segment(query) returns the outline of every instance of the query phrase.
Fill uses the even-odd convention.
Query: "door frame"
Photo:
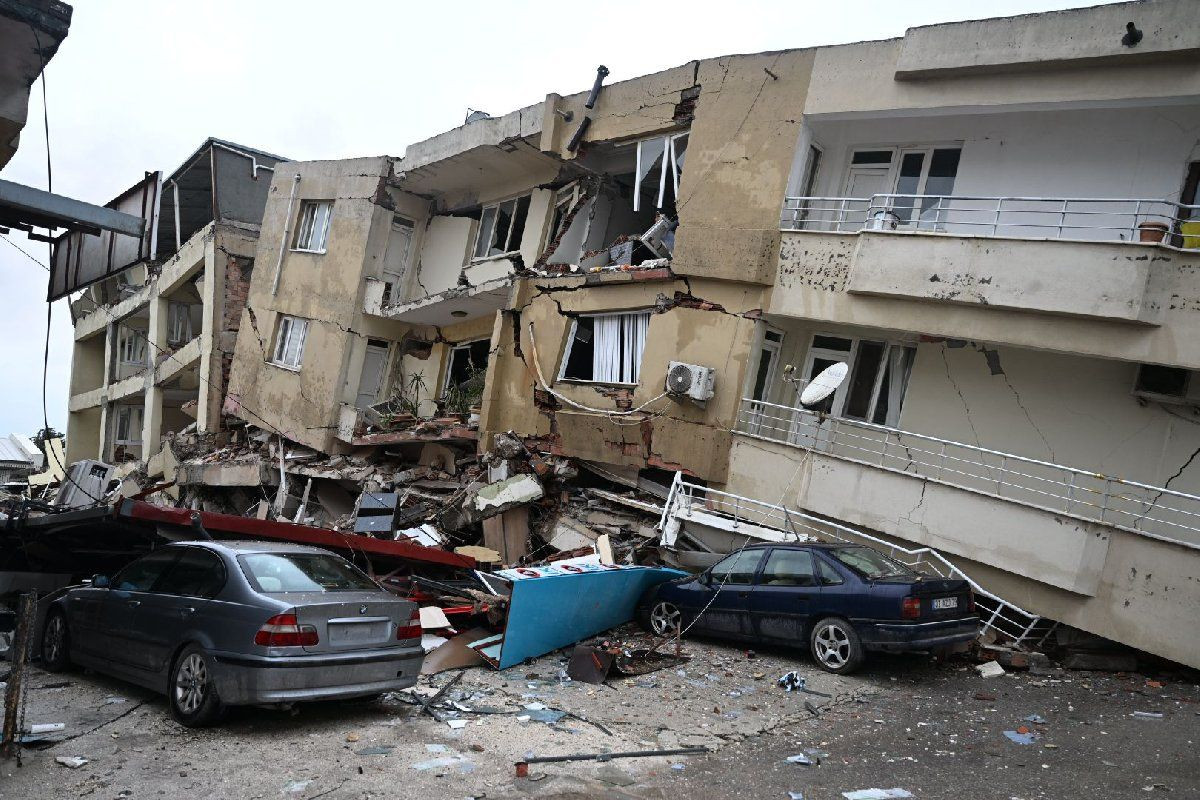
[[[747,432],[757,434],[761,428],[764,409],[755,403],[767,403],[776,380],[778,368],[786,335],[785,331],[766,322],[762,322],[758,334],[757,343],[753,351],[759,355],[755,367],[760,364],[765,352],[770,359],[766,377],[763,386],[763,397],[755,397],[754,392],[758,369],[753,369],[749,375],[749,390],[746,394],[750,400],[750,418],[747,422]],[[767,340],[767,333],[778,333],[778,341]]]

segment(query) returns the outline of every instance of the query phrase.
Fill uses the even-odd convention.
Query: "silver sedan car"
[[[75,663],[168,694],[173,717],[187,727],[203,726],[219,719],[226,705],[273,705],[320,699],[366,697],[415,685],[423,658],[419,612],[416,604],[391,595],[345,559],[319,548],[285,543],[194,541],[168,544],[129,564],[110,579],[98,575],[89,586],[70,589],[47,608],[40,645],[44,667],[55,672]]]

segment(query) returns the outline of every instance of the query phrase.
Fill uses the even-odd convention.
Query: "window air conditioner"
[[[707,400],[712,398],[714,393],[715,372],[714,368],[673,361],[669,363],[665,384],[666,391],[669,395],[677,397],[687,397],[699,405],[703,405]]]

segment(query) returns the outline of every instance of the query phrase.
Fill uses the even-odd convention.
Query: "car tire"
[[[61,672],[71,667],[70,654],[70,635],[66,616],[61,610],[53,609],[48,615],[43,627],[41,641],[41,655],[42,667],[47,671],[53,673]]]
[[[845,674],[855,671],[864,661],[864,652],[860,638],[853,626],[846,620],[836,617],[828,617],[820,620],[814,625],[810,634],[810,652],[820,668],[835,674]]]
[[[172,717],[183,726],[192,728],[208,726],[219,720],[224,715],[224,706],[220,700],[215,682],[212,659],[198,645],[187,645],[179,654],[172,665],[167,686]]]
[[[676,630],[682,623],[682,616],[678,607],[671,602],[660,600],[656,600],[643,612],[642,625],[648,632],[661,637],[673,636]]]

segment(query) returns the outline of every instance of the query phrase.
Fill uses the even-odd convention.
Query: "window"
[[[711,568],[710,573],[714,583],[746,585],[751,584],[763,551],[756,550],[744,550],[726,557]]]
[[[906,566],[870,548],[862,546],[834,547],[826,551],[830,556],[857,573],[870,580],[887,577],[915,578],[918,574]]]
[[[818,334],[813,337],[807,360],[804,376],[806,380],[800,389],[827,367],[839,362],[846,362],[850,368],[849,378],[832,394],[812,409],[836,417],[843,417],[894,427],[898,423],[916,349],[909,345]]]
[[[197,547],[187,547],[158,583],[156,591],[169,594],[193,597],[212,598],[223,588],[225,581],[225,571],[222,561],[216,554]]]
[[[143,413],[143,409],[137,406],[123,405],[116,408],[114,443],[120,445],[139,445],[141,441]]]
[[[812,587],[818,585],[814,573],[813,556],[809,550],[776,549],[771,551],[764,568],[760,581],[760,585],[772,585]]]
[[[374,582],[350,563],[337,556],[312,553],[257,553],[237,557],[239,562],[257,590],[266,593],[309,592],[368,592],[383,591]]]
[[[649,312],[626,313],[580,316],[576,318],[572,327],[560,379],[623,384],[637,384],[650,316]]]
[[[130,564],[121,570],[111,583],[111,588],[122,591],[133,591],[146,592],[151,590],[166,570],[179,555],[178,547],[154,552]]]
[[[938,211],[945,205],[940,199],[953,193],[961,152],[959,146],[928,147],[858,150],[852,153],[845,186],[846,196],[870,200],[876,193],[902,195],[886,201],[886,212],[892,227],[914,225],[918,228],[935,226],[942,222]]]
[[[403,278],[406,273],[414,232],[414,224],[409,220],[396,215],[392,221],[381,277],[385,284],[383,303],[399,302],[403,295]]]
[[[172,345],[184,344],[193,338],[193,330],[189,304],[170,302],[168,310],[168,343]]]
[[[484,207],[480,221],[473,256],[474,260],[501,255],[519,250],[530,202],[530,195],[508,200],[501,203]]]
[[[321,253],[325,253],[333,201],[310,201],[302,201],[295,237],[292,248],[298,251]]]
[[[471,342],[456,345],[451,349],[448,364],[444,389],[450,389],[451,387],[466,388],[473,391],[474,387],[468,386],[477,375],[486,368],[489,359],[490,349],[490,339],[482,339]]]
[[[633,207],[634,212],[641,210],[642,193],[645,191],[655,197],[655,208],[662,209],[669,198],[672,204],[678,197],[680,178],[685,158],[689,133],[683,132],[637,142],[637,155]]]
[[[145,331],[129,327],[125,325],[119,325],[117,331],[117,348],[119,362],[124,365],[144,366],[148,363],[147,356],[147,340]]]
[[[300,318],[288,316],[280,316],[276,342],[272,362],[279,366],[298,370],[301,365],[308,325],[308,321]]]
[[[817,568],[817,573],[820,584],[824,586],[842,584],[844,581],[841,575],[830,565],[824,561],[818,556],[814,556],[814,560]]]
[[[552,220],[547,232],[547,238],[543,249],[550,247],[565,232],[568,221],[573,218],[571,214],[583,198],[582,185],[577,181],[556,191]]]
[[[1190,373],[1187,369],[1150,364],[1141,364],[1138,369],[1134,391],[1136,395],[1160,398],[1181,399],[1186,397],[1190,380]]]

